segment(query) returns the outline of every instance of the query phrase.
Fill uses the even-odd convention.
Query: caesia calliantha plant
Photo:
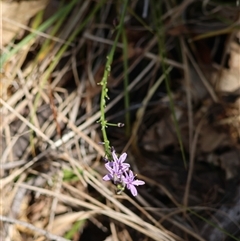
[[[127,155],[128,154],[124,153],[118,157],[117,156],[114,149],[111,151],[113,160],[106,160],[107,162],[105,166],[109,173],[104,176],[103,179],[105,181],[109,181],[111,180],[117,187],[117,193],[120,194],[125,188],[126,187],[130,190],[133,196],[137,196],[138,192],[135,186],[143,185],[146,183],[145,182],[141,180],[135,179],[136,175],[133,174],[132,170],[130,170],[130,164],[124,162],[126,161]]]

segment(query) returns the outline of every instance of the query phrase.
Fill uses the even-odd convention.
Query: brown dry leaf
[[[219,167],[223,170],[225,171],[225,177],[227,180],[232,179],[238,176],[239,175],[240,167],[240,151],[236,149],[235,150],[231,150],[227,152],[221,153],[220,155],[212,153],[209,154],[204,161],[205,161]]]
[[[87,212],[81,211],[82,212],[71,213],[67,213],[56,217],[54,220],[52,227],[53,227],[51,231],[54,234],[58,235],[62,235],[68,230],[72,227],[73,223],[79,220],[81,220],[89,218],[90,215],[91,217],[91,214]]]
[[[65,213],[69,211],[66,205],[59,203],[58,204],[56,208],[55,213],[57,215],[61,215],[59,214]]]
[[[21,28],[20,24],[26,25],[30,18],[34,16],[36,13],[45,8],[48,2],[48,0],[39,0],[37,1],[23,1],[17,2],[15,1],[1,2],[2,16],[2,25],[4,26],[1,26],[2,30],[2,43],[3,45],[7,45],[13,38],[15,36],[20,32]]]
[[[174,125],[171,116],[166,116],[159,122],[158,122],[148,129],[147,133],[145,134],[143,138],[144,146],[145,150],[155,152],[163,151],[166,148],[170,146],[174,146],[178,144],[177,139],[175,135]]]
[[[220,83],[219,87],[220,91],[227,92],[233,92],[239,89],[240,87],[239,75],[239,71],[233,70],[228,70],[224,69],[221,76]]]
[[[239,90],[240,90],[240,46],[236,43],[232,42],[230,46],[230,54],[229,65],[229,69],[224,69],[222,72],[221,77],[219,80],[219,90],[223,92],[233,92]]]
[[[235,40],[230,43],[229,52],[230,56],[228,64],[229,65],[229,69],[223,69],[221,76],[219,80],[219,86],[218,86],[220,91],[227,96],[232,94],[238,96],[238,99],[235,100],[234,103],[229,103],[225,109],[225,115],[226,115],[225,119],[221,119],[219,123],[218,124],[224,125],[229,131],[229,133],[236,145],[237,146],[239,146],[239,141],[240,133],[239,129],[240,121],[239,105],[240,101],[239,95],[240,97],[240,46]]]
[[[4,99],[2,100],[7,100],[8,95],[7,92],[8,89],[11,83],[8,79],[3,76],[3,74],[0,74],[0,81],[1,79],[0,86],[0,98]]]
[[[21,200],[21,206],[18,208],[20,208],[19,219],[20,221],[24,221],[25,222],[30,223],[30,221],[27,216],[28,206],[29,202],[29,198],[30,197],[26,196]],[[33,235],[34,233],[34,231],[24,226],[17,224],[16,226],[17,230],[21,232],[29,235]]]
[[[221,168],[225,170],[226,174],[226,179],[230,179],[236,177],[238,174],[239,176],[240,164],[240,151],[238,150],[233,150],[222,154],[220,157],[220,162]]]
[[[210,126],[206,126],[202,128],[201,132],[201,136],[199,141],[200,145],[199,149],[203,152],[211,152],[224,143],[227,143],[227,138],[226,134],[217,132],[212,128]]]

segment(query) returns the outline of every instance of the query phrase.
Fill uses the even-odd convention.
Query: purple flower
[[[125,172],[125,176],[122,176],[122,178],[123,182],[127,185],[126,186],[131,192],[133,196],[137,196],[138,193],[136,187],[134,186],[144,185],[145,183],[144,181],[136,179],[137,180],[134,180],[135,176],[131,170],[129,170],[129,173]]]
[[[104,176],[103,179],[104,181],[115,180],[119,178],[121,178],[121,173],[119,172],[119,168],[117,164],[118,163],[111,162],[109,162],[105,164],[106,169],[110,172]]]
[[[115,184],[120,183],[122,183],[122,179],[121,179],[124,172],[128,170],[130,166],[128,163],[123,163],[125,160],[128,154],[124,153],[118,158],[114,150],[112,152],[113,161],[108,161],[105,165],[106,169],[110,172],[102,178],[106,181],[113,180]]]
[[[112,155],[113,161],[107,160],[108,161],[105,165],[105,166],[109,173],[104,176],[103,179],[104,181],[108,181],[112,180],[113,182],[117,187],[118,191],[117,193],[120,194],[125,188],[126,187],[130,190],[133,196],[135,196],[138,194],[135,186],[144,185],[145,183],[144,181],[135,179],[135,177],[133,173],[129,168],[130,168],[130,164],[126,163],[124,163],[127,157],[127,153],[124,153],[118,157],[117,156],[114,149],[112,149]]]
[[[118,158],[115,152],[115,150],[113,150],[112,153],[113,159],[116,164],[117,162],[118,167],[119,165],[119,170],[122,170],[122,172],[126,171],[130,166],[130,164],[126,163],[122,163],[126,160],[127,156],[127,155],[128,154],[124,153]]]

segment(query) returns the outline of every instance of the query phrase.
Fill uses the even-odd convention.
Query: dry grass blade
[[[69,241],[69,240],[50,233],[45,230],[38,228],[31,224],[25,222],[10,218],[0,215],[0,221],[9,223],[26,227],[27,228],[34,231],[34,232],[39,233],[44,236],[50,240],[63,241]]]
[[[32,124],[25,118],[17,112],[1,98],[0,99],[0,103],[7,109],[11,112],[23,122],[33,130],[41,137],[51,145],[53,149],[55,149],[55,145],[53,141],[48,138],[45,134],[40,131],[42,130],[40,130]]]
[[[54,192],[39,188],[31,186],[24,184],[19,184],[20,187],[23,187],[28,189],[29,190],[40,192],[40,193],[45,195],[56,196],[59,200],[60,201],[78,205],[82,207],[88,208],[91,210],[96,211],[93,213],[103,214],[114,219],[126,224],[127,225],[131,227],[152,238],[157,241],[161,240],[162,241],[171,241],[175,240],[173,239],[169,236],[154,226],[150,224],[145,222],[141,219],[137,217],[126,208],[119,203],[113,198],[107,197],[111,200],[120,208],[127,212],[128,215],[111,210],[109,207],[105,206],[105,208],[103,209],[90,203],[81,201],[77,199],[69,197],[65,195],[59,194],[56,195]],[[100,193],[104,194],[102,191]]]

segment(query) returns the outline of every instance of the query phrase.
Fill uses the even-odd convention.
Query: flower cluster
[[[115,152],[115,150],[112,150],[112,154],[113,160],[111,161],[107,160],[107,162],[105,165],[106,169],[110,172],[104,176],[102,180],[107,181],[111,180],[117,186],[118,190],[118,194],[120,194],[125,188],[126,187],[130,190],[133,196],[137,196],[137,190],[135,186],[144,185],[145,183],[144,181],[135,179],[135,175],[133,173],[130,169],[129,170],[130,166],[128,163],[124,163],[127,157],[127,153],[124,153],[118,158]]]

